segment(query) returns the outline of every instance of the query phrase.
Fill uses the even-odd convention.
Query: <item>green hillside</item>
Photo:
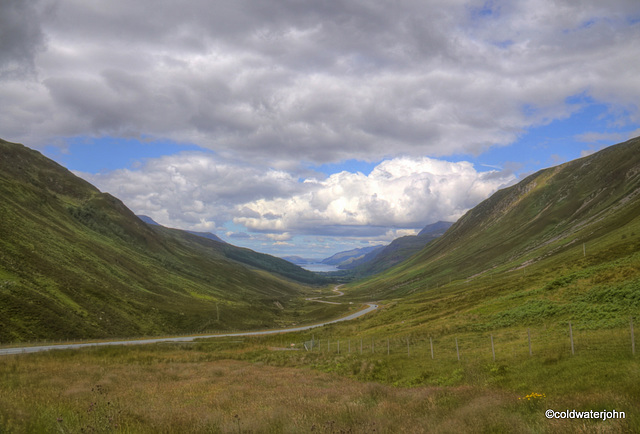
[[[586,157],[535,173],[516,185],[499,191],[463,216],[447,233],[407,261],[383,273],[349,286],[348,297],[397,301],[378,320],[390,324],[402,318],[405,329],[417,324],[423,329],[441,327],[450,329],[481,330],[581,319],[586,327],[594,328],[619,326],[628,323],[630,316],[640,314],[640,139],[636,138]]]
[[[0,342],[48,339],[129,336],[156,334],[269,327],[332,314],[328,306],[301,308],[304,293],[310,289],[291,279],[314,282],[314,275],[282,260],[175,230],[149,226],[139,219],[116,198],[104,193],[40,154],[21,145],[0,141]],[[267,273],[264,268],[282,275]]]
[[[283,259],[251,250],[247,248],[239,247],[229,244],[210,234],[190,231],[183,231],[178,229],[168,228],[156,224],[149,227],[154,231],[162,235],[177,237],[184,243],[196,248],[204,248],[212,251],[227,258],[255,268],[277,274],[281,276],[301,283],[317,285],[332,283],[330,279],[312,272]]]

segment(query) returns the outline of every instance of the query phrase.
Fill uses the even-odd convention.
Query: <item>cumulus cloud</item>
[[[244,165],[222,162],[210,154],[198,152],[186,152],[180,154],[147,160],[136,170],[124,169],[97,174],[83,173],[78,174],[101,189],[121,198],[136,213],[150,216],[159,223],[167,226],[199,230],[214,230],[233,217],[252,215],[253,210],[237,205],[260,198],[271,198],[295,194],[302,188],[291,174],[276,170],[264,170]]]
[[[453,221],[498,189],[515,181],[515,176],[509,171],[478,172],[469,162],[451,162],[427,158],[402,157],[381,162],[368,175],[343,171],[322,179],[315,177],[300,178],[284,171],[229,163],[210,153],[190,152],[146,161],[140,168],[133,170],[126,169],[98,174],[79,174],[102,189],[119,197],[138,214],[148,215],[160,224],[189,229],[222,230],[225,222],[232,220],[235,224],[244,226],[250,234],[233,230],[226,233],[228,237],[240,240],[249,238],[285,244],[297,236],[315,236],[365,238],[374,241],[389,241],[396,237],[414,233],[426,224],[440,220]]]
[[[512,173],[477,172],[469,162],[454,163],[427,158],[404,158],[383,161],[369,174],[343,172],[331,175],[325,180],[308,179],[304,184],[308,188],[299,194],[271,199],[262,198],[252,202],[243,204],[243,208],[251,210],[254,215],[234,217],[234,222],[243,225],[253,231],[275,232],[288,231],[318,235],[366,236],[385,234],[390,227],[401,228],[420,228],[427,223],[440,220],[455,221],[465,212],[497,190],[513,182],[516,178]]]
[[[267,162],[275,167],[289,170],[301,161],[320,163],[356,159],[373,161],[400,156],[441,156],[459,153],[479,153],[492,146],[510,144],[530,126],[545,124],[581,109],[579,104],[567,104],[567,97],[581,94],[626,113],[621,122],[638,121],[640,59],[640,4],[635,0],[588,1],[542,0],[477,2],[468,0],[303,2],[288,0],[191,1],[188,5],[170,0],[104,1],[100,3],[72,0],[56,3],[52,13],[41,13],[43,2],[8,1],[2,3],[0,65],[9,65],[15,79],[0,85],[0,96],[5,106],[0,128],[6,138],[37,145],[72,136],[149,136],[204,145],[225,157]],[[14,65],[28,66],[37,76],[30,75]],[[16,79],[16,71],[22,71],[23,80]]]

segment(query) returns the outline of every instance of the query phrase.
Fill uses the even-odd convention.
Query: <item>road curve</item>
[[[291,328],[248,332],[240,332],[204,335],[145,339],[99,342],[49,345],[39,346],[8,348],[0,349],[0,356],[4,355],[30,353],[46,351],[58,349],[73,349],[98,346],[121,345],[131,345],[148,344],[166,342],[190,342],[196,339],[209,338],[251,336],[256,336],[285,333],[295,332],[307,330],[322,326],[339,322],[351,320],[367,314],[377,309],[379,305],[372,303],[367,303],[368,307],[344,317],[321,323]]]
[[[344,285],[340,284],[342,285],[336,285],[333,290],[336,294],[337,295],[329,296],[323,296],[306,298],[305,300],[315,302],[330,304],[343,304],[339,302],[334,302],[323,300],[318,300],[321,298],[331,298],[343,296],[344,294],[343,292],[339,291],[339,288]]]

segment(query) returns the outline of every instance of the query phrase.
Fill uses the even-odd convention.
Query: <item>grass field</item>
[[[637,432],[640,428],[640,367],[628,344],[629,330],[617,330],[575,333],[576,351],[572,356],[568,342],[562,342],[552,333],[544,340],[535,330],[534,356],[529,356],[526,334],[495,335],[496,359],[495,363],[489,345],[473,340],[482,334],[459,336],[460,362],[449,336],[441,336],[434,342],[436,357],[431,360],[429,341],[414,337],[407,355],[406,341],[391,338],[389,355],[384,337],[375,336],[373,353],[370,339],[363,339],[363,350],[360,354],[359,339],[352,339],[350,353],[344,336],[338,354],[336,335],[351,330],[344,326],[329,326],[318,332],[243,339],[226,338],[187,344],[146,345],[137,347],[109,347],[4,357],[0,359],[0,424],[6,432],[390,432]],[[625,419],[595,420],[545,419],[546,409],[625,412]],[[310,353],[300,347],[313,336],[320,344]]]

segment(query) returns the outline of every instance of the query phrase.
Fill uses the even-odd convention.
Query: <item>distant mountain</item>
[[[220,238],[216,235],[210,232],[187,231],[186,231],[187,232],[191,234],[219,242],[226,243],[225,241]]]
[[[21,145],[0,140],[0,342],[42,339],[109,337],[190,332],[208,329],[262,328],[276,326],[281,319],[294,318],[294,312],[286,308],[301,296],[301,281],[322,283],[326,280],[287,261],[181,231],[145,223],[137,217],[118,199],[96,188],[38,152]]]
[[[437,237],[442,235],[455,223],[451,222],[440,221],[426,226],[416,235],[419,237],[426,236],[433,237]]]
[[[317,262],[317,261],[313,259],[305,258],[298,256],[285,256],[281,258],[296,265],[304,265]]]
[[[212,240],[220,242],[225,242],[214,234],[210,232],[184,231],[191,234],[202,237]],[[137,215],[142,221],[150,225],[157,226],[163,226],[158,223],[154,221],[151,217],[144,215]]]
[[[160,224],[154,221],[151,217],[144,215],[137,215],[138,218],[144,222],[151,225],[160,226]]]
[[[320,261],[323,264],[336,266],[338,268],[346,268],[350,264],[372,254],[375,256],[375,252],[379,251],[385,246],[369,246],[367,247],[354,249],[337,253]]]
[[[453,224],[452,222],[439,221],[426,226],[416,235],[405,236],[396,239],[388,245],[377,250],[371,255],[367,255],[337,267],[341,269],[350,270],[355,276],[360,277],[367,276],[381,272],[407,259],[421,250],[430,242],[444,234]]]

